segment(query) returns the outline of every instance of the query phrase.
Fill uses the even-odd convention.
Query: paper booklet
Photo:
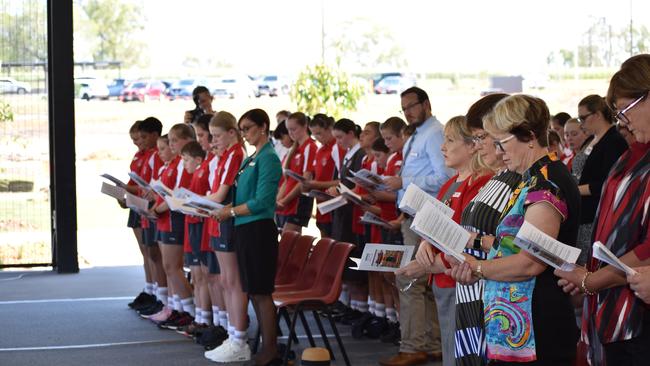
[[[411,260],[415,246],[379,244],[367,243],[363,252],[361,258],[349,258],[358,265],[355,267],[349,267],[352,269],[366,271],[393,272],[407,265]]]
[[[283,174],[290,178],[291,178],[299,182],[300,183],[304,182],[307,179],[301,175],[294,172],[288,169],[283,169]]]
[[[359,206],[364,207],[370,206],[370,204],[362,199],[361,196],[351,190],[346,186],[340,183],[339,187],[339,191],[340,191],[342,196],[349,202]]]
[[[593,243],[593,256],[599,260],[608,264],[622,271],[631,276],[639,273],[624,263],[617,257],[604,245],[600,241],[596,241],[598,242]]]
[[[581,251],[580,249],[562,243],[543,232],[525,220],[516,236],[514,241],[516,245],[523,249],[552,267],[565,271],[572,271],[575,267],[575,263],[578,258]]]
[[[102,182],[101,193],[103,193],[109,196],[119,200],[124,200],[125,198],[126,190],[123,188],[119,186],[112,185],[105,182]]]
[[[149,186],[150,188],[151,189],[163,199],[167,197],[175,195],[174,194],[174,192],[159,180],[152,180]]]
[[[129,172],[128,175],[137,185],[146,190],[150,190],[151,188],[147,182],[137,174],[133,172]]]
[[[302,194],[308,197],[314,198],[320,201],[325,201],[333,199],[335,197],[325,192],[317,190],[312,190],[308,192]]]
[[[184,199],[185,201],[184,205],[206,211],[210,212],[213,211],[215,212],[222,209],[224,205],[213,201],[197,194],[185,188],[174,189],[174,197]]]
[[[117,178],[109,174],[106,173],[99,176],[107,179],[112,182],[117,186],[123,188],[124,188],[128,185],[124,183],[124,182]]]
[[[334,210],[347,204],[348,204],[344,196],[338,196],[329,200],[318,203],[317,206],[318,211],[323,215],[324,215]]]
[[[421,208],[425,202],[430,202],[448,217],[451,218],[454,214],[454,210],[423,190],[415,184],[409,184],[399,204],[399,209],[404,212],[414,217]]]
[[[134,195],[127,192],[126,195],[126,206],[132,209],[139,214],[150,219],[156,219],[156,216],[151,214],[149,211],[149,201]]]
[[[420,235],[429,242],[444,253],[453,257],[462,262],[465,260],[462,254],[470,238],[470,233],[454,221],[442,210],[432,202],[427,200],[423,204],[414,217],[411,229]]]
[[[187,198],[183,199],[172,196],[168,196],[164,198],[168,205],[170,210],[179,212],[188,215],[203,217],[210,217],[210,215],[215,214],[219,209],[212,210],[194,207],[189,205]]]
[[[390,189],[384,184],[383,179],[380,175],[373,173],[366,169],[362,169],[356,172],[351,171],[352,177],[347,178],[356,184],[357,184],[369,190],[374,191],[385,191]]]
[[[366,211],[363,216],[360,217],[360,222],[362,223],[380,226],[380,227],[391,230],[392,228],[388,221],[387,221],[376,215],[370,212]]]

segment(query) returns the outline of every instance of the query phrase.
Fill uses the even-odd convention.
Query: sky
[[[469,72],[486,70],[496,72],[527,73],[543,71],[548,53],[563,48],[575,50],[576,45],[591,23],[604,16],[615,29],[629,25],[631,11],[634,23],[650,26],[650,1],[563,0],[531,1],[497,0],[489,1],[467,0],[442,1],[388,0],[275,0],[201,1],[143,0],[146,19],[145,33],[152,69],[161,71],[178,68],[188,55],[222,60],[235,66],[238,71],[249,73],[295,73],[307,65],[319,62],[321,58],[321,9],[322,5],[326,38],[339,31],[342,23],[361,17],[369,19],[389,31],[403,50],[411,72]]]

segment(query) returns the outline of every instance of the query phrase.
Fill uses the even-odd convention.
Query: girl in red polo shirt
[[[308,124],[308,117],[303,113],[297,112],[291,114],[286,121],[286,126],[294,144],[283,160],[283,169],[299,175],[307,179],[312,179],[314,175],[314,163],[317,149],[317,145],[309,135]],[[302,228],[307,226],[312,212],[313,198],[301,195],[302,188],[299,181],[285,174],[281,179],[276,201],[277,205],[276,211],[278,220],[277,225],[285,230],[290,230],[301,232]]]

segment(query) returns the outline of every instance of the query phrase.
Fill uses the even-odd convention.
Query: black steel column
[[[59,273],[75,273],[79,271],[77,252],[77,219],[76,196],[75,149],[73,34],[73,0],[48,0],[48,77],[50,164],[53,263]]]

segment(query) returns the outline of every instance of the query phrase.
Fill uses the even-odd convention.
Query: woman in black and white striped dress
[[[476,144],[483,162],[495,171],[495,176],[485,184],[474,198],[463,210],[460,225],[475,235],[473,242],[466,248],[465,252],[479,259],[485,259],[493,243],[497,225],[509,199],[521,180],[521,176],[517,173],[506,170],[503,161],[498,157],[491,137],[483,128],[483,118],[488,116],[497,102],[507,96],[506,94],[493,94],[485,97],[473,104],[468,111],[466,117],[472,131],[474,143]],[[487,360],[485,356],[484,317],[482,298],[483,288],[483,282],[479,281],[474,284],[467,286],[456,283],[456,303],[455,364],[459,366],[470,366],[486,365]]]

